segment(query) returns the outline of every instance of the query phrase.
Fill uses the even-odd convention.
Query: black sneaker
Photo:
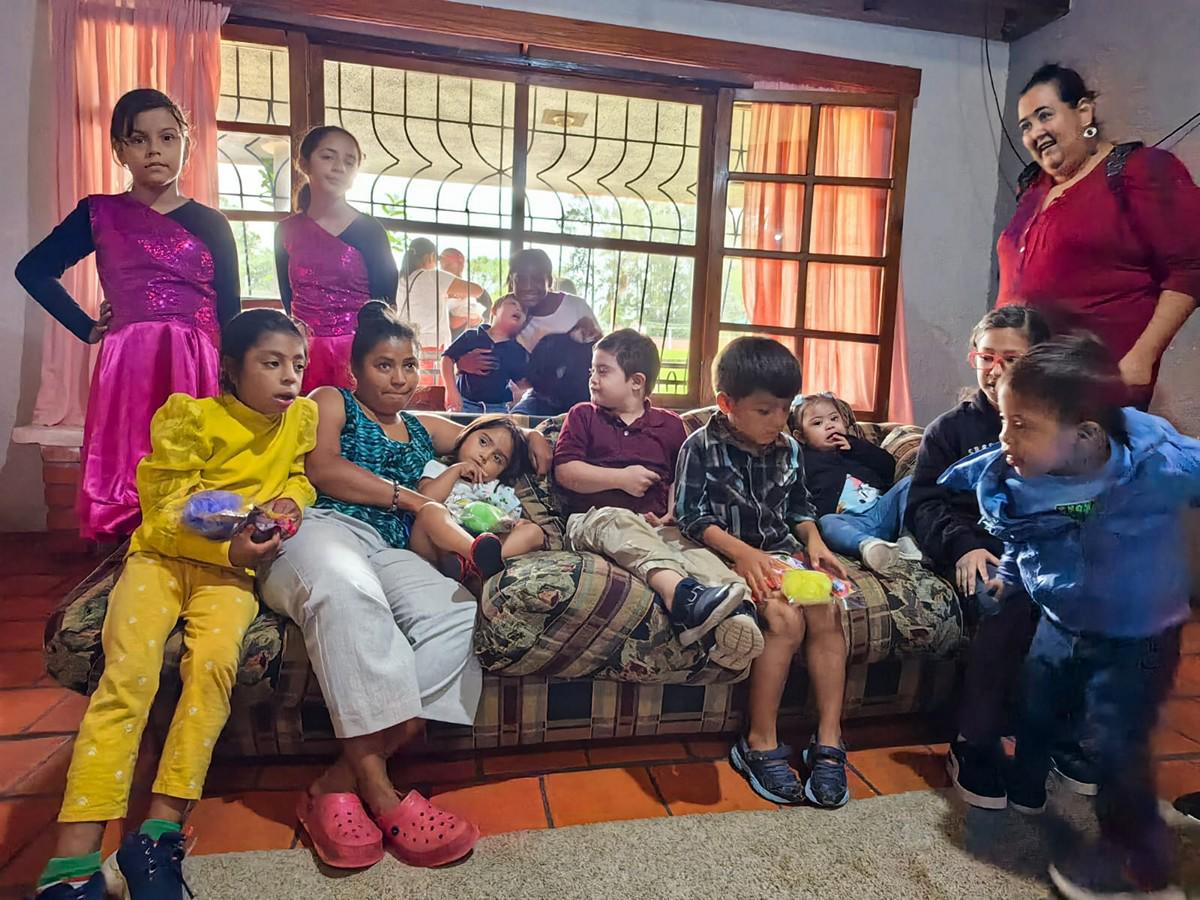
[[[827,809],[840,808],[850,801],[850,794],[846,773],[847,754],[844,748],[818,744],[815,734],[803,754],[803,761],[808,773],[808,779],[805,786],[805,796],[813,805]]]
[[[730,761],[734,769],[745,777],[754,791],[768,801],[785,805],[795,805],[803,802],[805,795],[804,782],[788,763],[792,750],[787,744],[780,744],[771,751],[754,751],[749,748],[745,737],[740,737],[730,750]]]
[[[962,740],[957,740],[951,744],[947,757],[947,768],[952,784],[962,799],[973,807],[990,810],[1003,810],[1009,805],[1001,761],[1005,758],[999,743],[991,747],[981,747]]]
[[[1022,778],[1014,768],[1010,773],[1006,783],[1007,806],[1024,815],[1040,815],[1046,810],[1047,794],[1045,785],[1046,779],[1044,775],[1039,784],[1036,780]]]
[[[725,585],[708,587],[690,578],[684,578],[676,589],[669,614],[678,629],[678,640],[681,645],[688,646],[699,641],[733,615],[745,612],[746,599],[746,588],[741,585]],[[757,637],[761,646],[761,631]]]
[[[72,884],[61,882],[47,886],[39,891],[35,896],[35,900],[105,900],[108,896],[105,877],[102,872],[96,872],[83,884]]]
[[[1052,771],[1057,781],[1072,792],[1084,796],[1096,796],[1099,790],[1098,779],[1090,759],[1078,744],[1070,746],[1059,746],[1055,748],[1052,760]]]
[[[1138,898],[1154,900],[1185,900],[1185,892],[1171,881],[1168,873],[1162,873],[1147,880],[1139,880],[1128,865],[1128,855],[1115,846],[1101,842],[1092,846],[1062,862],[1056,862],[1049,867],[1050,878],[1057,889],[1068,900],[1097,900],[1101,898]]]
[[[185,854],[185,835],[181,832],[168,832],[156,841],[141,833],[128,834],[115,855],[116,864],[125,883],[128,897],[132,900],[181,900],[185,891],[189,899],[195,896],[183,879],[182,864]]]

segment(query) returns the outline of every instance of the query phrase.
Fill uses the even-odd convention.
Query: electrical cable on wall
[[[1200,115],[1199,111],[1187,119],[1181,124],[1154,143],[1153,146],[1158,147],[1174,135],[1195,121],[1197,123],[1187,130],[1172,146],[1176,146],[1181,142],[1200,126]]]
[[[982,43],[984,59],[1000,129],[1007,144],[1020,162],[1024,165],[1024,161],[1009,134],[1005,125],[1002,107],[999,100],[990,58],[990,49],[988,41],[988,31],[990,7],[990,0],[985,0]],[[1000,175],[1013,195],[1017,196],[1017,190],[1005,173],[1003,163],[1003,146],[997,151],[997,163]]]

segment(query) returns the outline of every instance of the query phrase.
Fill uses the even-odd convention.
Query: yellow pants
[[[102,634],[105,668],[76,737],[60,818],[60,822],[103,821],[124,818],[140,739],[158,687],[167,638],[181,617],[184,621],[184,651],[180,666],[182,692],[166,739],[153,791],[181,799],[200,799],[215,742],[227,721],[244,634],[258,611],[250,577],[243,573],[145,552],[130,554],[110,595]]]

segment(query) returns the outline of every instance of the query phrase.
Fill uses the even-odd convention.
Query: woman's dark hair
[[[549,255],[543,250],[536,248],[525,248],[512,255],[510,262],[510,268],[507,280],[508,291],[513,291],[515,287],[515,278],[518,271],[544,275],[549,290],[554,284],[553,265]]]
[[[1046,409],[1061,422],[1073,425],[1089,421],[1098,423],[1110,436],[1123,443],[1127,440],[1122,408],[1128,397],[1128,388],[1122,380],[1117,362],[1104,344],[1090,333],[1075,333],[1057,337],[1033,348],[1006,368],[998,384]]]
[[[357,315],[357,327],[351,347],[351,368],[356,372],[360,372],[366,357],[375,346],[386,340],[411,341],[416,349],[418,343],[414,330],[411,326],[401,321],[393,307],[381,301],[373,300],[363,305]]]
[[[186,117],[179,106],[167,95],[157,90],[146,88],[139,88],[127,92],[118,99],[113,110],[110,127],[110,140],[114,146],[124,144],[133,134],[136,117],[141,113],[157,109],[166,109],[175,120],[184,136],[188,132],[189,126]]]
[[[300,144],[298,155],[299,159],[308,162],[323,140],[331,134],[343,135],[352,141],[357,152],[360,165],[365,157],[360,144],[355,136],[346,129],[336,125],[324,125],[312,128],[305,135]],[[311,189],[307,183],[301,187],[297,196],[297,202],[300,209],[306,211],[309,207],[311,200]]]
[[[1031,348],[1050,339],[1051,331],[1048,323],[1041,313],[1034,308],[1022,305],[1009,305],[992,309],[976,324],[971,333],[971,348],[976,348],[979,340],[985,332],[993,330],[1012,329],[1023,333]]]
[[[1080,74],[1075,70],[1056,63],[1046,63],[1036,70],[1021,90],[1022,96],[1037,85],[1054,84],[1061,100],[1075,108],[1083,100],[1094,101],[1098,95],[1095,91],[1089,89]]]
[[[421,269],[423,261],[430,255],[437,255],[437,247],[433,241],[424,237],[417,237],[411,241],[405,251],[400,269],[400,278],[407,280],[411,274]]]
[[[497,478],[501,483],[510,486],[519,478],[527,473],[529,465],[527,441],[524,434],[511,417],[506,415],[493,414],[478,417],[464,428],[457,438],[450,455],[457,460],[458,453],[469,436],[479,431],[492,430],[502,430],[507,432],[512,439],[513,449],[508,465]]]
[[[714,363],[713,372],[715,390],[728,396],[735,401],[743,399],[761,389],[777,398],[791,400],[800,392],[802,379],[801,366],[792,352],[778,342],[770,338],[745,336],[731,341],[718,356]]]
[[[221,356],[222,360],[221,389],[227,393],[236,394],[234,385],[226,370],[239,371],[244,362],[246,354],[262,340],[264,336],[274,333],[293,336],[304,342],[302,334],[294,321],[281,311],[263,308],[246,310],[237,315],[221,329]]]

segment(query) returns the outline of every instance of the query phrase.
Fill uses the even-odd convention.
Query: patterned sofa
[[[552,549],[520,558],[504,574],[485,585],[475,647],[486,674],[481,706],[474,727],[430,726],[425,739],[431,750],[467,749],[639,736],[735,732],[740,726],[746,691],[736,674],[709,664],[699,650],[680,647],[650,589],[597,556],[562,551],[563,524],[555,512],[553,484],[530,477],[519,489],[529,517],[546,528]],[[951,586],[916,563],[903,562],[894,574],[882,580],[851,562],[855,590],[843,600],[849,657],[846,718],[905,714],[940,707],[953,693],[964,632],[960,605]],[[330,722],[298,628],[264,609],[247,634],[230,721],[216,752],[232,756],[325,755],[335,751]],[[70,593],[47,625],[45,651],[48,670],[63,685],[85,694],[94,688],[103,666],[100,633],[109,591],[119,571],[122,551],[116,552]],[[860,425],[863,435],[896,455],[898,477],[910,472],[922,432],[913,426]],[[161,692],[151,718],[152,729],[162,734],[179,692],[180,629],[168,641]],[[781,727],[808,725],[815,719],[802,659],[798,657],[784,698]],[[712,410],[700,410],[684,416],[689,429],[702,426]],[[562,418],[544,421],[539,427],[553,441]]]

